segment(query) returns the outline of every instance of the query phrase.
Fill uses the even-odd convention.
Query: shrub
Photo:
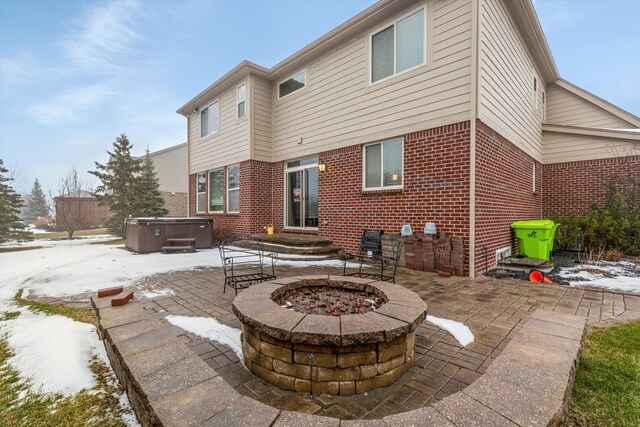
[[[564,249],[574,247],[574,242],[583,240],[581,247],[576,248],[591,253],[602,253],[607,250],[615,250],[630,256],[640,256],[640,206],[633,191],[627,202],[619,193],[614,185],[610,185],[605,205],[601,207],[594,204],[588,214],[582,217],[573,214],[567,217],[556,217],[555,221],[561,224],[557,235],[558,247]]]
[[[213,245],[215,246],[219,245],[222,241],[226,239],[234,236],[234,235],[231,229],[225,226],[218,226],[214,225],[213,230]]]

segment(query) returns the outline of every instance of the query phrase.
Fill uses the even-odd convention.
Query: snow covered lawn
[[[590,264],[581,264],[571,267],[565,268],[561,268],[557,275],[568,281],[571,286],[585,286],[603,288],[616,291],[640,293],[640,265],[629,261],[608,262],[603,261]]]

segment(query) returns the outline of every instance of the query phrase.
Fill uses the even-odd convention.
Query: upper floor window
[[[223,202],[224,198],[224,169],[220,168],[209,172],[209,212],[223,212],[224,208]]]
[[[197,182],[196,181],[197,189],[197,194],[196,213],[204,213],[206,208],[206,189],[207,185],[206,180],[206,173],[199,173],[196,178]]]
[[[383,189],[402,188],[403,182],[403,138],[398,138],[392,140],[371,144],[364,146],[364,162],[363,166],[364,184],[364,189],[368,190],[377,189]]]
[[[245,116],[246,104],[246,84],[242,84],[237,87],[237,118],[240,118]]]
[[[397,21],[371,36],[371,82],[373,83],[424,64],[425,60],[425,9],[423,8]]]
[[[239,212],[240,208],[240,164],[229,166],[227,168],[227,212],[234,213]]]
[[[278,98],[282,98],[288,95],[305,87],[306,85],[306,72],[304,69],[303,71],[282,82],[278,86]]]
[[[218,102],[216,101],[201,111],[201,137],[207,136],[218,131]]]

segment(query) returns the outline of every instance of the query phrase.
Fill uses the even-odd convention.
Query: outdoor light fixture
[[[319,172],[326,172],[326,164],[324,162],[320,161],[318,164],[318,168]]]
[[[197,107],[193,109],[193,113],[197,113],[198,111],[198,107]]]

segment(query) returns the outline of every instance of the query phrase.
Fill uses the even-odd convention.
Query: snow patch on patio
[[[93,325],[79,322],[63,316],[34,313],[24,309],[18,317],[9,321],[0,322],[0,330],[7,335],[8,342],[14,354],[8,362],[23,378],[28,380],[35,391],[43,393],[60,393],[64,395],[73,395],[84,389],[90,389],[96,385],[96,379],[89,366],[93,356],[110,367],[104,346],[100,341]]]
[[[217,321],[216,319],[207,317],[197,317],[170,315],[164,318],[172,324],[181,328],[188,332],[195,334],[203,338],[220,343],[229,347],[234,351],[241,361],[244,361],[241,340],[241,333],[240,329],[232,328]]]
[[[466,346],[474,341],[474,337],[469,327],[460,322],[455,321],[448,319],[439,318],[431,315],[427,315],[425,321],[431,323],[448,332],[460,343],[463,347]]]
[[[560,269],[557,275],[568,281],[571,286],[585,286],[604,288],[617,291],[628,292],[640,292],[640,265],[629,261],[609,262],[603,261],[591,264],[582,264],[572,267]]]
[[[160,298],[162,297],[173,296],[176,294],[173,290],[164,288],[166,289],[153,289],[141,292],[136,295],[141,296],[148,299]]]

